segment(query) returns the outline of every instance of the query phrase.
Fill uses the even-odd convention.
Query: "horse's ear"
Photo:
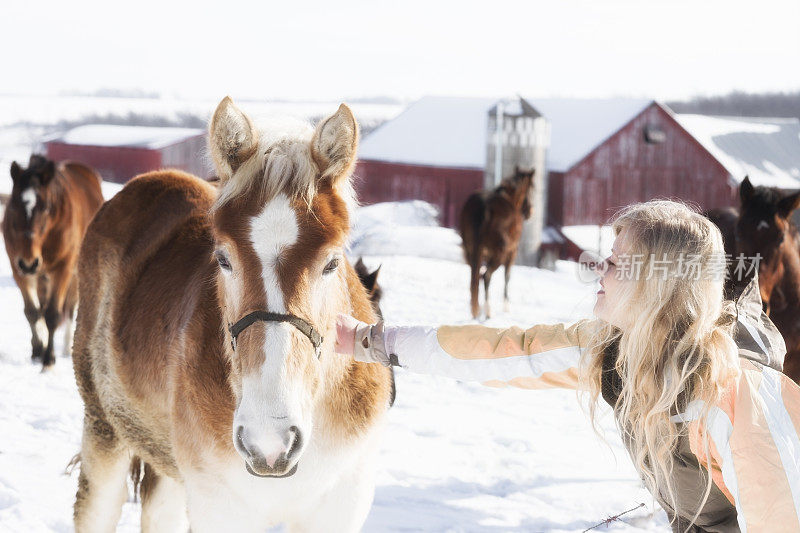
[[[364,284],[369,292],[371,292],[376,288],[377,284],[377,278],[379,274],[381,267],[380,265],[374,272],[368,274],[364,281]]]
[[[55,163],[51,160],[46,160],[43,165],[39,170],[40,182],[41,186],[45,187],[48,185],[55,175]]]
[[[13,161],[10,167],[10,173],[13,182],[16,182],[21,175],[22,173],[22,169],[19,164],[15,161]]]
[[[258,144],[258,133],[247,116],[235,105],[230,97],[226,96],[218,105],[211,120],[209,127],[209,146],[212,158],[221,182],[225,183],[245,161],[255,154]]]
[[[788,218],[794,210],[800,207],[800,191],[783,198],[778,202],[778,211],[780,215],[784,218]]]
[[[739,190],[740,199],[742,205],[746,204],[752,196],[754,191],[754,188],[749,180],[749,176],[746,176],[740,185]]]
[[[311,142],[312,155],[321,172],[323,179],[331,179],[334,184],[341,179],[348,177],[355,163],[358,143],[358,125],[352,112],[347,105],[341,104],[337,112],[321,122],[317,127]]]

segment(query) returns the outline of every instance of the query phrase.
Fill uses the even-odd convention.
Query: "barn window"
[[[660,144],[666,141],[666,134],[660,126],[656,125],[649,125],[644,128],[644,133],[645,141],[650,144]]]

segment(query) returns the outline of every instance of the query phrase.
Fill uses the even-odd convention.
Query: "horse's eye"
[[[221,268],[227,271],[231,271],[232,269],[231,265],[228,259],[224,253],[225,252],[217,251],[215,253],[215,257],[218,263]]]
[[[339,264],[339,259],[337,258],[332,258],[327,264],[324,268],[323,271],[323,275],[326,275],[331,273],[335,270],[336,270]]]

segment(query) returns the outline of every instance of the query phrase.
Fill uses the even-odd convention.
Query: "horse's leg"
[[[37,279],[29,276],[21,276],[14,270],[13,275],[14,279],[21,291],[24,304],[24,313],[31,329],[31,340],[32,350],[31,359],[34,361],[41,359],[45,348],[45,343],[47,339],[47,329],[41,312],[38,288]]]
[[[495,257],[490,257],[486,266],[486,270],[483,274],[485,303],[484,309],[486,318],[491,318],[491,314],[489,289],[491,278],[494,272],[499,268],[500,262]]]
[[[478,318],[480,310],[478,301],[479,297],[480,271],[480,263],[474,260],[470,267],[471,271],[470,292],[470,308],[473,319]]]
[[[116,528],[123,505],[127,497],[127,487],[126,480],[130,469],[131,455],[128,449],[124,447],[115,435],[113,428],[103,420],[91,415],[87,412],[84,419],[84,428],[82,446],[80,454],[80,472],[74,510],[74,525],[77,533],[92,532],[113,532]]]
[[[504,263],[504,312],[508,313],[510,310],[509,298],[508,289],[510,278],[510,273],[511,267],[515,260],[515,254],[510,254]]]
[[[188,518],[186,512],[186,500],[183,484],[168,476],[159,474],[146,464],[144,476],[141,487],[142,510],[141,515],[141,532],[146,533],[163,531],[168,532],[187,531],[189,527]]]
[[[48,333],[48,341],[42,359],[43,371],[55,364],[54,347],[53,339],[55,332],[63,317],[64,304],[69,288],[69,284],[72,279],[71,273],[72,271],[71,265],[65,265],[50,274],[50,288],[44,310],[44,318]]]
[[[70,357],[72,352],[72,347],[75,323],[74,320],[75,312],[77,305],[77,276],[74,275],[69,287],[64,305],[64,315],[66,320],[64,334],[64,350],[63,355],[66,357]]]

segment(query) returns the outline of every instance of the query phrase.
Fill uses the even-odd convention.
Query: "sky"
[[[565,0],[489,1],[411,0],[242,2],[237,0],[180,2],[144,0],[133,2],[84,1],[4,2],[0,10],[4,23],[0,38],[3,71],[0,94],[52,94],[108,88],[137,89],[186,98],[217,98],[228,93],[236,98],[279,99],[336,99],[385,95],[409,100],[427,94],[478,96],[512,95],[593,97],[628,96],[668,99],[727,93],[736,89],[751,92],[800,90],[800,0]]]

